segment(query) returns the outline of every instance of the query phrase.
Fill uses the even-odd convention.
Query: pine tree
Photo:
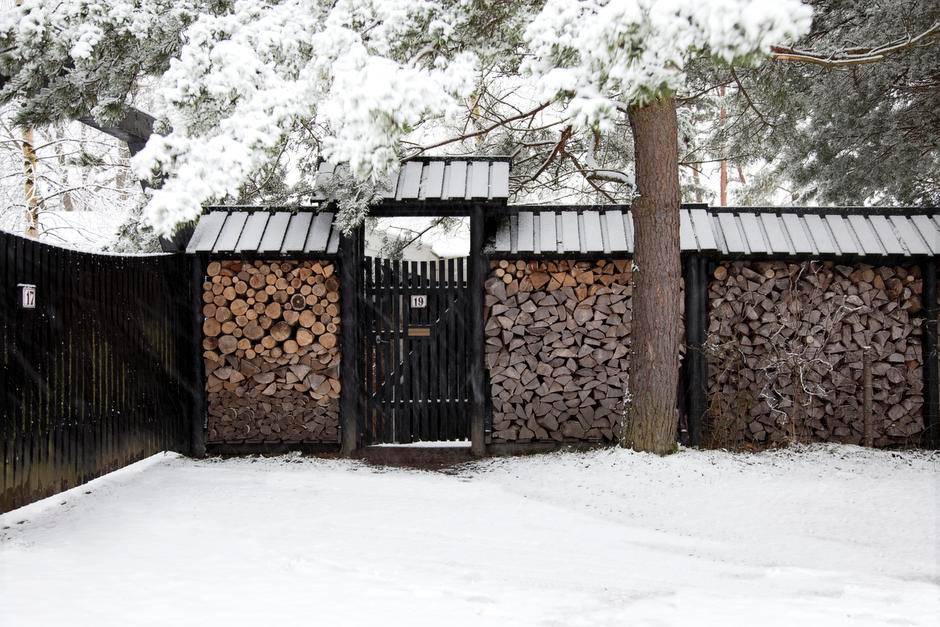
[[[445,148],[479,152],[495,147],[516,157],[516,192],[540,198],[598,198],[613,202],[633,201],[637,235],[632,429],[628,442],[638,449],[666,453],[674,448],[680,330],[679,222],[680,182],[677,155],[682,119],[676,112],[675,96],[685,87],[689,60],[704,57],[721,64],[758,61],[774,43],[788,43],[809,28],[809,10],[797,0],[699,0],[694,3],[665,0],[549,1],[529,3],[385,0],[271,0],[267,2],[117,0],[109,4],[88,0],[64,0],[39,11],[40,0],[26,0],[22,12],[0,20],[0,73],[9,76],[0,101],[23,97],[22,119],[39,122],[90,115],[100,123],[116,122],[126,115],[134,86],[149,80],[161,124],[135,160],[139,173],[159,179],[144,216],[161,233],[198,214],[202,203],[230,199],[270,188],[253,180],[260,171],[276,172],[287,144],[308,181],[319,158],[347,163],[356,180],[336,198],[349,225],[365,218],[373,185],[403,158]]]

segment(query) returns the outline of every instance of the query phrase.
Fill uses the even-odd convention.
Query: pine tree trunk
[[[665,454],[675,451],[677,422],[677,396],[681,334],[681,292],[679,218],[680,201],[677,144],[677,120],[674,99],[665,98],[643,106],[630,108],[629,118],[634,137],[636,180],[638,195],[632,206],[633,221],[636,234],[633,311],[632,349],[630,387],[632,396],[626,444],[637,450]]]

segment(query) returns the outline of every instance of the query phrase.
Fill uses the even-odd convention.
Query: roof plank
[[[811,234],[816,248],[820,254],[838,254],[839,250],[835,242],[830,234],[829,228],[820,216],[813,214],[809,214],[803,217],[807,227],[807,231]]]
[[[878,236],[887,254],[896,255],[908,255],[907,251],[898,238],[894,228],[887,218],[882,215],[873,215],[868,218],[875,232]]]
[[[469,169],[468,174],[469,178],[466,190],[466,199],[482,199],[489,198],[489,173],[490,165],[488,161],[473,161],[469,163]]]
[[[191,253],[212,251],[224,224],[228,212],[222,211],[213,211],[200,217],[187,247],[187,252]]]
[[[623,217],[623,212],[619,210],[609,210],[604,212],[604,218],[607,224],[610,252],[625,252],[629,251]]]
[[[510,163],[506,161],[492,161],[490,171],[490,181],[489,198],[509,198],[509,185]]]
[[[780,219],[776,214],[770,213],[761,213],[760,217],[767,235],[769,252],[774,253],[793,254],[795,253]]]
[[[628,210],[623,212],[622,216],[625,232],[627,243],[627,252],[633,253],[635,247],[634,228],[632,217],[632,211]]]
[[[692,209],[689,211],[697,241],[701,250],[717,250],[718,246],[713,227],[711,218],[707,211],[703,209]]]
[[[510,249],[510,221],[507,215],[500,220],[494,239],[494,250],[498,252],[508,252]]]
[[[282,245],[281,250],[282,253],[295,252],[303,251],[312,219],[314,214],[308,210],[294,214],[290,219]]]
[[[911,255],[918,255],[929,254],[930,250],[924,241],[918,230],[908,217],[904,216],[891,216],[891,221],[899,235],[899,239]]]
[[[839,215],[831,214],[824,217],[831,230],[833,238],[837,245],[841,254],[857,254],[860,252],[853,234],[847,222]]]
[[[870,255],[884,255],[885,251],[878,238],[865,216],[859,215],[849,215],[848,219],[854,230],[862,246],[864,253]]]
[[[236,246],[236,251],[242,252],[247,251],[252,252],[257,250],[261,241],[267,221],[270,215],[267,211],[253,211],[249,216]]]
[[[226,218],[225,222],[213,249],[213,252],[230,252],[234,251],[248,216],[248,212],[233,212]]]
[[[756,214],[748,212],[743,212],[739,214],[741,229],[746,239],[747,245],[752,254],[763,254],[768,252],[768,246],[764,239],[763,230]]]
[[[927,216],[919,215],[914,215],[911,219],[923,237],[928,246],[934,254],[940,254],[940,234]]]
[[[561,214],[561,228],[560,238],[563,248],[563,252],[580,252],[581,248],[578,226],[578,215],[576,211],[563,211]]]
[[[397,191],[399,187],[402,171],[400,168],[392,171],[389,177],[383,181],[383,184],[379,186],[379,190],[383,192],[384,199],[395,199],[397,195]]]
[[[738,226],[736,216],[730,213],[723,212],[718,214],[718,223],[721,229],[722,234],[726,243],[728,253],[742,253],[746,254],[750,252],[746,242]]]
[[[529,252],[534,251],[535,247],[534,226],[534,214],[530,211],[520,211],[518,215],[518,226],[517,247],[520,252]]]
[[[339,248],[341,232],[339,228],[334,228],[331,229],[329,241],[328,240],[326,251],[329,254],[336,254]]]
[[[604,245],[601,228],[600,215],[598,211],[584,211],[582,214],[584,226],[584,238],[582,242],[582,252],[604,252]]]
[[[446,199],[451,198],[464,199],[467,189],[466,181],[467,175],[467,162],[463,161],[455,161],[447,164],[446,171],[446,180],[447,178],[446,193],[441,197]]]
[[[803,227],[803,222],[796,214],[790,213],[783,213],[781,216],[783,223],[793,247],[794,251],[798,254],[815,253],[813,242],[809,238]]]
[[[327,247],[333,226],[334,213],[322,212],[315,215],[304,245],[304,252],[325,252]]]
[[[540,247],[543,253],[553,253],[558,251],[558,241],[556,233],[556,218],[557,214],[553,211],[540,212]]]
[[[280,252],[281,248],[291,216],[290,212],[284,212],[283,211],[272,214],[267,223],[258,252]]]
[[[431,161],[425,169],[426,175],[419,194],[419,199],[436,198],[441,197],[444,180],[444,174],[445,164],[441,161]]]
[[[410,161],[405,163],[396,193],[396,199],[417,199],[419,195],[423,170],[423,166],[422,162],[416,161]]]

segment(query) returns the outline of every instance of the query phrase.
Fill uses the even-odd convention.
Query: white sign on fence
[[[411,308],[415,309],[420,308],[425,308],[427,305],[427,295],[411,295]]]
[[[18,284],[20,299],[20,307],[26,309],[33,309],[36,305],[36,286],[32,284]]]

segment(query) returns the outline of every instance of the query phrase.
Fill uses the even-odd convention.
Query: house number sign
[[[411,295],[411,308],[414,309],[425,308],[427,305],[427,295]]]
[[[36,286],[32,284],[18,284],[20,307],[24,309],[34,309],[36,305]]]

